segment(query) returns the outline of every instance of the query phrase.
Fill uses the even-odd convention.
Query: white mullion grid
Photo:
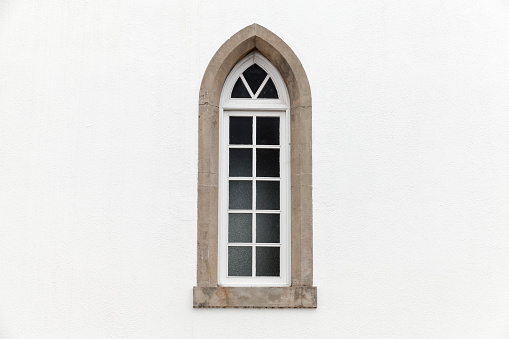
[[[225,111],[226,127],[223,134],[226,156],[223,160],[223,170],[229,171],[229,149],[236,148],[252,149],[252,177],[231,177],[227,174],[223,178],[226,189],[224,197],[222,222],[223,254],[223,271],[229,285],[240,286],[266,285],[271,286],[287,286],[290,276],[289,260],[291,260],[289,251],[290,247],[289,230],[291,226],[287,215],[289,211],[289,186],[288,147],[289,143],[285,123],[289,121],[288,112],[273,112],[258,111],[254,112],[240,111],[232,112]],[[256,246],[265,247],[275,247],[280,249],[280,277],[256,277]],[[228,277],[228,250],[229,246],[252,247],[252,276],[242,277],[236,276]],[[228,217],[229,213],[252,213],[252,243],[228,243]],[[280,192],[281,210],[256,210],[256,181],[281,181]],[[256,243],[256,216],[261,213],[268,214],[278,214],[280,218],[280,243]],[[229,209],[228,189],[230,180],[252,180],[252,209],[242,210],[238,209],[234,210]],[[256,177],[256,148],[265,149],[280,149],[280,177]],[[253,117],[252,145],[229,145],[229,116]],[[280,123],[280,145],[256,145],[256,119],[258,117],[279,117]],[[256,279],[261,283],[256,283],[252,280],[246,279]],[[279,279],[285,277],[284,283]]]
[[[218,283],[222,286],[291,286],[291,217],[290,213],[291,199],[290,148],[290,102],[286,86],[283,80],[275,67],[259,53],[254,52],[236,65],[228,76],[221,92],[219,125],[220,137],[220,161],[219,214],[219,248],[218,263]],[[255,180],[275,180],[267,178],[256,178],[254,174],[252,178],[228,178],[228,144],[229,116],[252,116],[255,120],[257,115],[262,116],[280,118],[280,144],[281,148],[280,159],[280,187],[281,211],[229,210],[229,185],[228,180],[240,180],[244,179],[253,181],[253,194],[255,194]],[[241,213],[243,212],[250,213],[254,216],[258,213],[276,213],[280,215],[281,277],[227,277],[228,219],[228,213]],[[279,95],[279,99],[268,99],[258,98],[266,83],[257,90],[255,95],[242,74],[244,70],[253,64],[254,62],[264,69],[274,82]],[[231,98],[231,90],[240,76],[251,98]],[[245,146],[236,144],[235,148],[256,148],[252,145]],[[257,148],[278,148],[273,145],[261,145]],[[255,244],[246,243],[254,249]],[[254,161],[254,171],[257,166]]]

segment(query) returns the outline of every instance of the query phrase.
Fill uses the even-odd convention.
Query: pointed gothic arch
[[[198,196],[197,285],[194,289],[193,307],[299,307],[314,308],[317,304],[317,293],[313,283],[312,156],[311,138],[312,132],[310,87],[305,71],[296,55],[284,41],[267,29],[257,24],[253,24],[236,33],[219,48],[208,65],[201,83],[199,103],[198,177]],[[291,287],[218,287],[218,184],[219,162],[219,128],[220,98],[224,83],[230,72],[240,60],[252,51],[258,51],[274,66],[281,75],[288,91],[290,106],[290,132],[291,144],[290,148],[291,250]]]

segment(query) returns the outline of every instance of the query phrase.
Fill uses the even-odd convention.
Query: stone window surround
[[[306,74],[299,60],[286,43],[269,30],[257,24],[252,24],[236,33],[219,48],[208,65],[201,83],[199,105],[198,179],[197,285],[193,290],[193,308],[211,307],[286,308],[317,308],[317,288],[313,286],[312,189],[312,147],[311,92]],[[218,177],[219,155],[219,101],[224,82],[232,68],[245,56],[254,50],[259,51],[276,67],[284,80],[290,97],[291,169],[291,287],[226,287],[218,286],[217,279],[218,252]]]

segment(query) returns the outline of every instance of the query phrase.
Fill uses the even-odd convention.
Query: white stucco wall
[[[509,2],[501,0],[412,1],[197,1],[57,1],[2,0],[0,10],[0,338],[423,338],[509,338]],[[196,207],[198,90],[203,73],[214,52],[232,34],[255,21],[283,38],[300,58],[307,72],[313,95],[315,283],[318,288],[318,310],[192,309],[192,290],[196,277]]]

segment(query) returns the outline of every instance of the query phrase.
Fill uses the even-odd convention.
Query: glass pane
[[[241,78],[239,77],[234,86],[232,91],[231,98],[251,98],[251,97],[243,82]]]
[[[252,182],[250,181],[238,180],[240,181],[229,181],[229,209],[252,209]]]
[[[252,276],[252,247],[236,246],[228,247],[228,276]]]
[[[262,83],[267,75],[267,74],[261,67],[256,64],[253,64],[253,65],[246,69],[243,73],[243,75],[246,81],[250,87],[252,92],[256,93]]]
[[[280,214],[256,214],[256,243],[280,243]]]
[[[280,276],[280,247],[256,247],[256,276]]]
[[[234,177],[252,177],[252,149],[235,149],[233,148],[229,150],[229,176]]]
[[[243,144],[247,145],[252,144],[252,131],[253,125],[252,127],[253,120],[252,122],[252,117],[230,117],[230,129],[229,134],[230,144]]]
[[[256,209],[261,210],[280,210],[280,181],[256,181]]]
[[[252,242],[252,214],[248,213],[230,213],[229,216],[228,239],[228,242],[242,242],[246,243],[248,242]]]
[[[279,167],[280,159],[279,155],[280,149],[256,149],[256,176],[261,177],[280,177],[280,165]]]
[[[259,98],[277,99],[278,97],[278,95],[276,87],[271,78],[270,78],[265,85],[261,91],[258,97]]]
[[[280,131],[279,122],[279,117],[257,117],[256,143],[259,145],[279,145],[279,129]]]

